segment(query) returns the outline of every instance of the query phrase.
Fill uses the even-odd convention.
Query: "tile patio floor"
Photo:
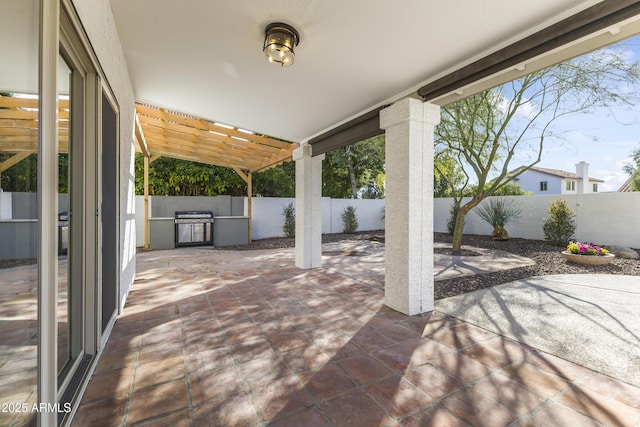
[[[124,311],[118,319],[72,425],[77,426],[335,426],[635,426],[640,424],[640,389],[573,364],[437,312],[409,318],[383,305],[382,277],[374,278],[378,267],[354,256],[326,262],[330,267],[308,271],[293,268],[292,251],[229,252],[206,249],[185,249],[137,254],[138,276]]]

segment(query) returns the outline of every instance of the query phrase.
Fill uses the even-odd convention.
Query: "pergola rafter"
[[[221,124],[193,116],[137,102],[136,135],[138,142],[136,150],[144,154],[145,192],[145,224],[148,224],[148,172],[150,163],[162,156],[232,168],[247,184],[247,190],[249,217],[248,236],[251,243],[252,220],[251,215],[252,173],[265,170],[291,160],[293,151],[298,145],[234,127]],[[148,228],[145,227],[145,247],[148,247],[149,237]]]
[[[144,135],[150,154],[177,158],[253,172],[258,172],[291,160],[291,153],[298,145],[266,136],[185,114],[137,102],[136,107],[141,130]]]
[[[190,115],[142,103],[136,103],[135,137],[137,141],[135,150],[144,154],[144,177],[145,223],[148,223],[148,178],[149,164],[160,157],[168,157],[231,168],[248,184],[249,207],[251,204],[252,174],[271,168],[291,160],[293,151],[298,145],[238,128],[221,124]],[[0,164],[0,173],[38,151],[38,99],[20,94],[0,95],[0,154],[8,154]],[[60,99],[58,112],[59,152],[68,152],[69,124],[69,100]],[[145,248],[149,245],[149,230],[145,226]],[[251,240],[251,215],[249,211],[249,240]]]

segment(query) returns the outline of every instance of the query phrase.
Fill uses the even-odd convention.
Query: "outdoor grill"
[[[212,211],[175,211],[175,247],[192,246],[198,246],[213,245],[213,222],[214,220]]]

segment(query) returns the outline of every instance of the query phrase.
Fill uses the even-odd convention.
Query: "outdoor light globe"
[[[295,56],[294,48],[299,44],[299,34],[292,26],[282,23],[271,23],[265,29],[265,36],[263,50],[269,62],[285,67],[293,64]]]

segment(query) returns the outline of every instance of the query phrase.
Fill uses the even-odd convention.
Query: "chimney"
[[[588,172],[589,164],[584,161],[582,161],[576,164],[576,174],[578,178],[577,189],[577,193],[590,193],[591,189],[589,185],[589,177]]]

